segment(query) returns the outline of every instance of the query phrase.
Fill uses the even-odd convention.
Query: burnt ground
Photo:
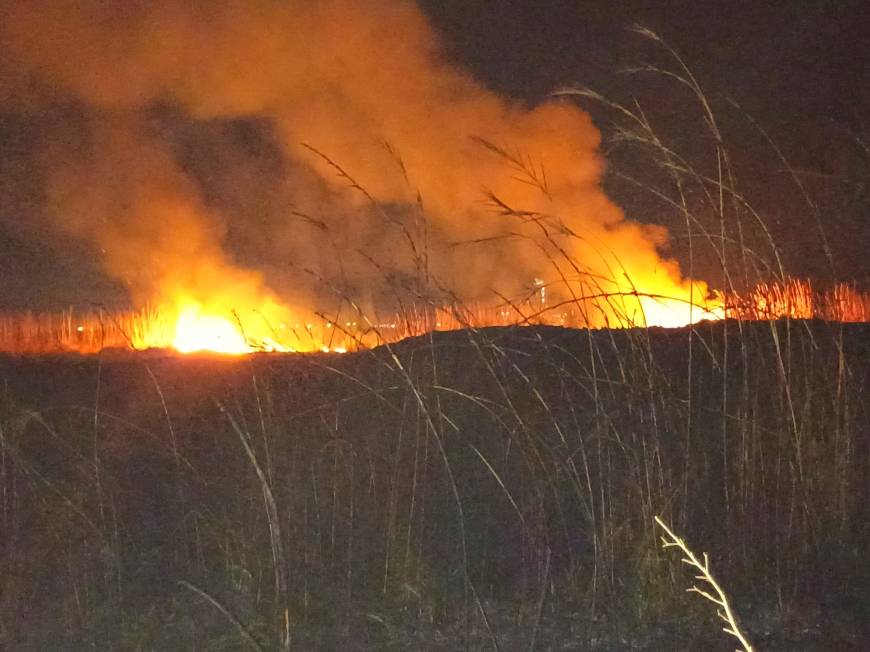
[[[704,324],[694,329],[591,331],[538,327],[439,333],[356,354],[261,354],[240,358],[176,355],[160,351],[0,358],[3,510],[0,646],[6,649],[279,649],[289,633],[290,649],[664,650],[736,647],[719,629],[713,606],[685,592],[692,579],[673,551],[658,549],[652,517],[661,513],[698,553],[706,552],[758,650],[861,650],[870,646],[870,569],[862,557],[870,541],[870,414],[866,397],[870,371],[870,326],[794,322]]]

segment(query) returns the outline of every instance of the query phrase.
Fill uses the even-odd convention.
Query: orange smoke
[[[393,313],[409,303],[496,303],[495,296],[522,305],[544,286],[548,294],[543,312],[571,304],[577,322],[594,326],[640,324],[678,325],[720,315],[716,298],[708,310],[706,285],[684,281],[676,264],[658,253],[667,240],[664,231],[632,222],[601,191],[600,138],[588,115],[573,106],[555,101],[531,108],[502,99],[447,61],[419,8],[408,0],[341,0],[107,1],[0,0],[0,81],[9,109],[38,119],[41,108],[63,104],[79,118],[75,129],[61,122],[48,125],[36,160],[45,177],[46,208],[57,228],[93,244],[107,273],[126,284],[135,305],[154,304],[168,314],[240,324],[246,340],[282,347],[278,328],[317,313],[339,316],[350,311]]]

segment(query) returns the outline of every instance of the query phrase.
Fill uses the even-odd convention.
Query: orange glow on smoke
[[[518,324],[546,324],[571,327],[679,327],[705,319],[866,316],[868,301],[847,288],[825,301],[804,285],[775,284],[727,301],[701,282],[685,279],[676,261],[664,257],[667,230],[631,220],[604,194],[601,136],[588,113],[561,97],[532,106],[501,97],[454,65],[417,1],[325,0],[302,2],[76,0],[5,2],[0,23],[5,68],[17,73],[0,77],[3,107],[14,114],[55,116],[56,107],[72,102],[83,120],[43,120],[28,163],[39,186],[46,233],[75,239],[100,252],[99,265],[106,276],[124,286],[133,305],[155,307],[125,314],[0,315],[0,349],[21,352],[72,351],[88,353],[110,348],[227,352],[354,350],[436,330]],[[14,176],[0,178],[0,187],[16,187]]]
[[[381,329],[354,314],[350,333],[323,332],[313,316],[362,300],[359,312],[402,311],[415,300],[491,306],[499,295],[518,305],[470,324],[541,323],[577,326],[676,326],[711,317],[700,304],[708,291],[698,282],[693,292],[675,262],[662,258],[658,248],[667,242],[666,230],[631,221],[602,191],[601,135],[583,109],[559,98],[530,107],[491,92],[466,71],[449,64],[438,35],[414,0],[335,0],[268,2],[163,0],[129,7],[129,0],[12,1],[0,22],[0,39],[15,74],[5,96],[26,98],[37,109],[54,106],[52,88],[81,107],[88,129],[54,123],[35,152],[47,220],[58,232],[94,246],[105,274],[125,286],[134,305],[155,305],[162,321],[158,331],[119,336],[113,345],[240,353],[265,350],[317,351],[368,346],[406,334],[447,327],[451,319],[412,318],[389,315],[407,328]],[[124,330],[103,322],[63,338],[88,350],[106,346],[106,332]]]

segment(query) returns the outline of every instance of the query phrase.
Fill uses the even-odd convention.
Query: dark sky
[[[870,278],[870,84],[866,62],[870,48],[870,2],[669,2],[550,0],[421,0],[422,8],[436,30],[448,58],[497,93],[531,105],[547,99],[552,91],[571,84],[585,84],[621,102],[637,101],[665,139],[709,171],[711,144],[697,105],[682,86],[658,75],[620,75],[622,69],[646,63],[673,68],[673,62],[653,43],[626,29],[637,22],[653,29],[684,57],[709,95],[720,122],[741,190],[759,211],[793,273],[827,280],[831,274],[819,231],[823,229],[836,264],[836,276],[866,284]],[[26,228],[22,224],[32,218],[21,207],[40,203],[39,180],[20,165],[47,122],[78,120],[77,109],[58,102],[36,123],[17,108],[0,107],[0,195],[6,203],[0,210],[0,306],[47,308],[78,301],[80,287],[88,287],[87,297],[124,295],[122,284],[103,273],[89,245],[65,236],[44,235],[44,224]],[[632,219],[665,224],[674,236],[671,252],[686,266],[687,249],[680,217],[613,173],[606,180],[607,191]],[[586,101],[580,101],[604,134],[611,171],[643,175],[648,167],[641,152],[613,144],[614,114]],[[771,148],[749,122],[747,115],[765,128],[797,170],[814,203],[810,210]],[[708,267],[697,274],[715,282],[716,271]],[[746,114],[731,107],[729,100],[735,100]],[[649,183],[662,181],[650,170]]]
[[[496,89],[523,98],[539,98],[562,85],[578,81],[601,87],[613,86],[614,71],[649,59],[650,47],[626,29],[635,23],[654,29],[692,65],[712,91],[731,95],[769,117],[799,114],[836,119],[855,126],[867,119],[870,98],[866,60],[870,45],[870,9],[865,1],[808,2],[670,1],[663,2],[627,0],[615,2],[556,0],[501,0],[495,1],[425,0],[424,8],[443,34],[455,58]]]

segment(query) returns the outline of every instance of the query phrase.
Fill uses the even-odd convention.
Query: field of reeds
[[[470,306],[457,304],[449,307],[411,306],[403,313],[390,314],[389,319],[373,320],[354,312],[352,321],[334,323],[320,314],[311,316],[306,323],[274,328],[278,343],[291,350],[353,351],[392,343],[431,332],[502,326],[555,325],[578,328],[586,327],[581,313],[562,301],[551,308],[545,302],[525,300],[522,305],[504,304],[493,307]],[[71,353],[92,354],[108,349],[135,351],[172,347],[173,327],[170,318],[154,308],[126,312],[78,311],[71,309],[57,313],[25,313],[0,315],[0,351],[19,355]],[[840,283],[823,290],[815,289],[809,280],[788,278],[782,281],[763,281],[741,295],[733,292],[725,296],[723,313],[729,318],[746,321],[790,318],[848,323],[870,323],[870,293],[860,291],[854,284]],[[616,319],[615,327],[643,327],[643,314],[637,317],[638,324],[617,303],[605,297],[597,301],[607,304],[607,312],[627,315]],[[244,322],[238,326],[244,333]]]
[[[262,354],[241,359],[163,355],[3,359],[2,364],[3,601],[1,639],[6,649],[548,649],[688,649],[704,640],[728,649],[711,610],[683,591],[689,579],[674,556],[658,549],[653,517],[661,513],[698,548],[707,551],[758,649],[846,649],[867,637],[869,575],[862,552],[870,542],[867,490],[870,483],[870,419],[865,398],[870,377],[870,326],[794,321],[744,323],[728,321],[695,328],[586,331],[548,327],[466,330],[411,339],[397,345],[343,356]]]
[[[133,350],[145,348],[148,342],[170,342],[172,329],[166,318],[153,308],[124,312],[99,309],[79,310],[69,309],[56,313],[13,313],[0,315],[0,350],[17,354],[39,354],[73,352],[84,354],[96,353],[104,349],[124,349]]]
[[[631,178],[683,218],[692,278],[695,242],[706,242],[719,265],[729,319],[681,328],[579,329],[551,325],[479,327],[461,305],[448,311],[460,329],[442,333],[418,327],[430,317],[399,320],[413,337],[379,337],[380,347],[340,354],[265,354],[233,358],[125,351],[133,324],[104,316],[11,318],[0,325],[5,349],[44,354],[0,357],[0,483],[2,490],[0,645],[3,649],[232,650],[657,650],[734,649],[712,607],[689,592],[694,572],[660,544],[657,515],[698,554],[704,550],[749,639],[758,650],[862,650],[870,639],[870,571],[864,554],[870,544],[870,331],[864,290],[832,275],[824,291],[792,279],[763,217],[738,190],[711,103],[683,61],[649,32],[641,32],[671,56],[671,73],[700,108],[709,157],[689,165],[638,109],[617,104],[587,89],[569,89],[562,95],[602,103],[623,120],[614,136],[621,146],[635,146],[664,177],[656,187]],[[822,207],[808,199],[806,210],[824,223]]]

